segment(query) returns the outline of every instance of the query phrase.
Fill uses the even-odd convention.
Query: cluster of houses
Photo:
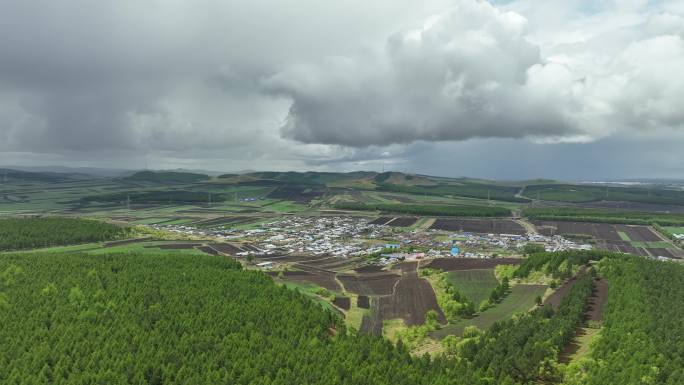
[[[312,217],[289,217],[283,220],[263,225],[262,229],[265,235],[257,242],[257,246],[265,250],[277,250],[287,253],[304,253],[316,255],[327,255],[343,257],[370,254],[383,250],[381,246],[372,244],[369,240],[382,238],[385,234],[382,230],[369,225],[366,219],[354,217],[322,216]]]
[[[435,229],[406,231],[387,226],[370,224],[367,218],[346,216],[289,216],[280,220],[262,225],[258,228],[238,230],[222,229],[199,229],[187,225],[165,226],[164,229],[202,237],[219,237],[227,240],[236,239],[247,240],[254,246],[254,250],[244,252],[254,254],[303,254],[348,257],[382,253],[379,261],[386,264],[401,260],[416,260],[426,258],[451,257],[490,258],[494,253],[505,251],[516,253],[530,242],[543,245],[547,251],[578,250],[592,249],[592,245],[575,243],[558,235],[550,236],[535,234],[522,235],[510,234],[483,234],[467,232],[447,233]],[[390,239],[394,242],[382,242]]]

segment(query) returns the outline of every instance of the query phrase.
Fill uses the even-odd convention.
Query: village
[[[187,225],[149,225],[153,228],[198,237],[208,237],[227,242],[247,242],[251,245],[250,249],[236,253],[240,257],[267,257],[277,255],[295,255],[332,256],[340,258],[367,257],[382,265],[404,260],[453,257],[482,258],[508,257],[522,254],[524,246],[530,243],[541,245],[546,251],[581,250],[589,250],[593,246],[589,244],[580,244],[559,235],[548,236],[535,233],[529,233],[524,235],[512,234],[479,233],[464,231],[447,231],[429,228],[394,227],[380,224],[373,224],[367,217],[349,216],[289,216],[276,221],[262,224],[255,228],[241,229],[222,228],[218,229],[199,228]]]

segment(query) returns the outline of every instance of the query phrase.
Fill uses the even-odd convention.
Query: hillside
[[[140,171],[122,179],[129,181],[143,182],[158,183],[162,184],[167,183],[191,183],[203,181],[209,179],[209,175],[184,172],[162,171]]]
[[[5,178],[8,182],[17,181],[49,182],[59,182],[80,179],[87,179],[88,176],[81,174],[62,173],[50,172],[34,172],[0,168],[0,182],[4,182]]]

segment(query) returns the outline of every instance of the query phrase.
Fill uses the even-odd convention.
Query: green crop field
[[[664,229],[670,233],[679,234],[684,234],[684,227],[664,227]]]
[[[625,241],[630,242],[631,240],[628,235],[624,232],[620,231],[617,232],[621,240]]]
[[[455,286],[459,292],[471,301],[477,306],[484,300],[488,298],[492,290],[498,285],[498,281],[495,276],[493,269],[481,269],[476,270],[468,270],[447,272],[447,280]]]
[[[439,330],[435,331],[430,334],[433,338],[441,339],[449,335],[461,335],[466,326],[473,325],[483,330],[488,328],[496,322],[508,319],[518,312],[526,312],[535,306],[535,297],[543,295],[547,287],[544,285],[521,285],[512,286],[510,293],[506,296],[502,302],[491,308],[470,319],[464,319],[455,323],[446,326]]]
[[[618,234],[622,241],[630,242],[631,245],[635,247],[650,248],[672,248],[672,244],[668,242],[664,241],[642,242],[632,241],[626,233],[618,230]]]
[[[530,185],[525,188],[524,195],[532,199],[578,203],[599,201],[603,200],[610,201],[621,201],[642,203],[684,205],[684,191],[660,188],[603,186],[587,185],[551,184],[549,185]]]

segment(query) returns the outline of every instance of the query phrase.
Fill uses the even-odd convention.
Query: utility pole
[[[208,205],[211,206],[212,202],[211,192],[210,194],[209,192],[208,197]]]
[[[131,195],[127,194],[126,204],[127,208],[127,210],[130,210],[130,196]]]

